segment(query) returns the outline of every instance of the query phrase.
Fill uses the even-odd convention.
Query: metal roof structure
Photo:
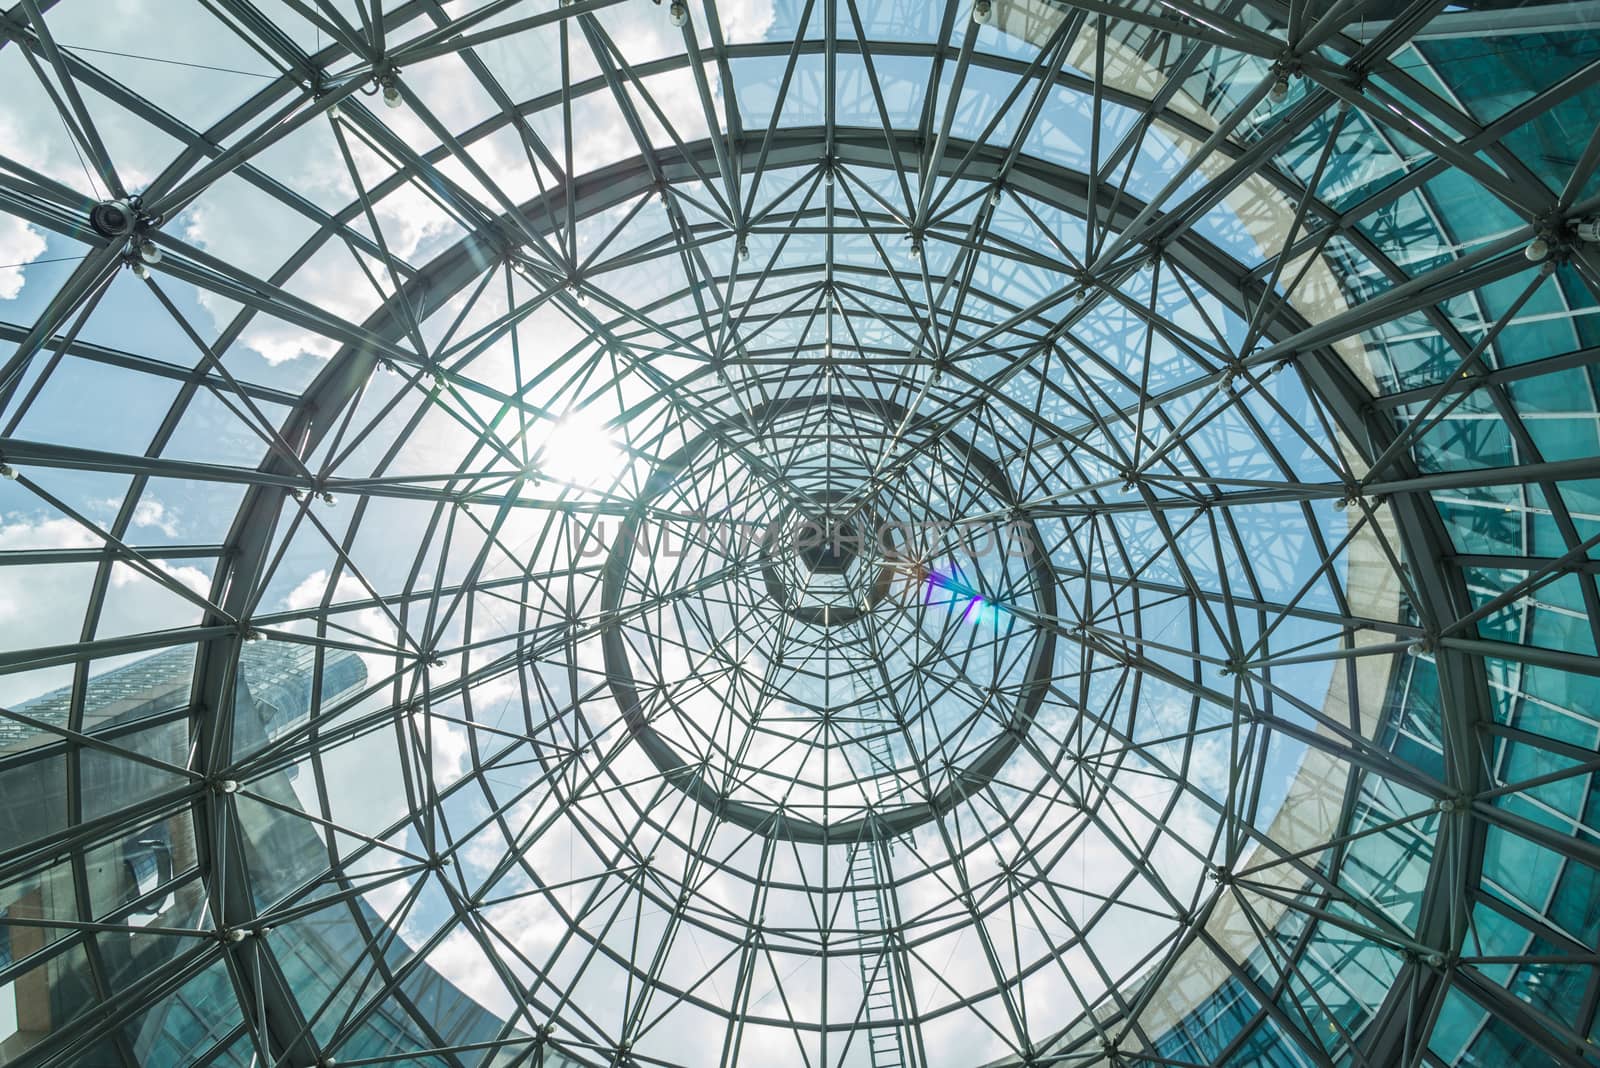
[[[961,1067],[987,1065],[1359,1068],[1600,1064],[1600,564],[1600,6],[1427,0],[407,0],[20,0],[0,16],[0,1065]]]

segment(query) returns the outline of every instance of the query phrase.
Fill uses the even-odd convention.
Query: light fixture
[[[20,477],[18,471],[10,465],[5,463],[0,463],[0,477],[6,480],[15,481]]]
[[[160,249],[151,240],[145,239],[138,243],[138,253],[140,258],[145,264],[154,265],[160,263],[163,257]]]
[[[674,0],[669,6],[669,20],[674,27],[683,27],[688,20],[688,8],[682,0]]]
[[[987,200],[991,206],[998,206],[1002,203],[1003,197],[1003,186],[997,184],[991,191]]]
[[[390,81],[383,85],[382,94],[385,105],[392,109],[401,107],[403,100],[397,85]]]
[[[134,275],[141,280],[148,280],[150,277],[150,272],[148,266],[143,262],[139,260],[134,260],[130,262],[131,271]]]
[[[328,118],[332,120],[336,120],[342,117],[343,112],[339,103],[336,101],[329,105],[325,112]]]
[[[1580,221],[1574,226],[1574,234],[1577,239],[1586,243],[1600,244],[1600,214]]]
[[[835,172],[832,164],[825,164],[823,170],[823,179],[825,184],[829,186],[833,185],[835,181]]]
[[[1534,237],[1526,246],[1524,254],[1529,261],[1536,262],[1544,260],[1550,253],[1550,243],[1542,234]]]
[[[132,233],[137,221],[137,213],[129,201],[125,199],[103,201],[91,209],[89,221],[95,231],[105,237],[122,237]]]
[[[1269,90],[1269,99],[1276,104],[1284,102],[1288,98],[1290,87],[1288,74],[1279,72]]]
[[[972,9],[972,20],[978,24],[985,25],[991,22],[993,14],[993,5],[992,0],[975,0]]]
[[[738,246],[738,256],[741,261],[748,261],[750,258],[750,251],[747,243],[741,241]]]
[[[910,248],[909,253],[913,261],[921,261],[923,251],[921,240],[913,236],[910,239]]]

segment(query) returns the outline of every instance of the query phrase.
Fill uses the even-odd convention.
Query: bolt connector
[[[1281,104],[1288,98],[1291,86],[1290,78],[1300,74],[1300,63],[1292,58],[1287,57],[1273,62],[1270,72],[1273,79],[1268,91],[1269,99],[1275,104]]]
[[[1335,499],[1334,508],[1338,511],[1345,511],[1352,507],[1359,507],[1363,500],[1363,494],[1360,485],[1354,482],[1348,482],[1344,484],[1341,498]]]

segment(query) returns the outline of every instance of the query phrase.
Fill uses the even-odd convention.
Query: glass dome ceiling
[[[1600,400],[1600,10],[1591,4],[993,0],[951,5],[825,1],[23,0],[0,19],[0,775],[0,1063],[26,1065],[1241,1066],[1596,1065],[1600,990],[1600,656]]]

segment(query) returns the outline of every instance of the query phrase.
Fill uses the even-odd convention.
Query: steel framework
[[[0,149],[0,207],[54,258],[28,264],[0,378],[4,590],[32,616],[67,615],[71,630],[5,631],[0,787],[55,783],[62,811],[6,801],[11,840],[0,844],[0,983],[15,1004],[0,1059],[29,1065],[174,1063],[178,1006],[204,1023],[182,1064],[1390,1065],[1484,1063],[1520,1042],[1553,1064],[1596,1064],[1597,935],[1565,905],[1600,862],[1587,790],[1600,761],[1587,680],[1600,676],[1594,381],[1600,252],[1600,65],[1585,4],[1526,7],[1480,52],[1485,15],[1440,3],[1036,0],[940,5],[670,3],[194,0],[197,51],[160,54],[162,27],[123,25],[89,43],[90,5],[24,0],[0,17],[16,127],[66,138],[70,166],[24,140]],[[782,542],[730,547],[720,534],[837,525],[1004,523],[1036,548],[1026,560],[945,537],[917,552],[864,544],[835,578]],[[256,642],[315,649],[306,707],[257,737],[242,665]],[[187,701],[114,715],[96,694],[100,672],[169,649],[193,650]],[[105,901],[109,854],[161,826],[193,855]],[[355,947],[329,972],[303,966],[317,929],[337,922]],[[1468,79],[1534,53],[1486,105]],[[1526,154],[1551,129],[1583,131],[1568,159]],[[327,663],[356,653],[367,682],[334,694]],[[124,72],[155,62],[179,81],[177,97]],[[253,66],[230,75],[207,57],[224,39]],[[200,540],[161,516],[213,509]],[[139,790],[112,798],[109,768],[139,770]],[[60,686],[62,715],[21,700]],[[137,384],[97,402],[89,379]],[[28,583],[76,575],[70,596]]]

